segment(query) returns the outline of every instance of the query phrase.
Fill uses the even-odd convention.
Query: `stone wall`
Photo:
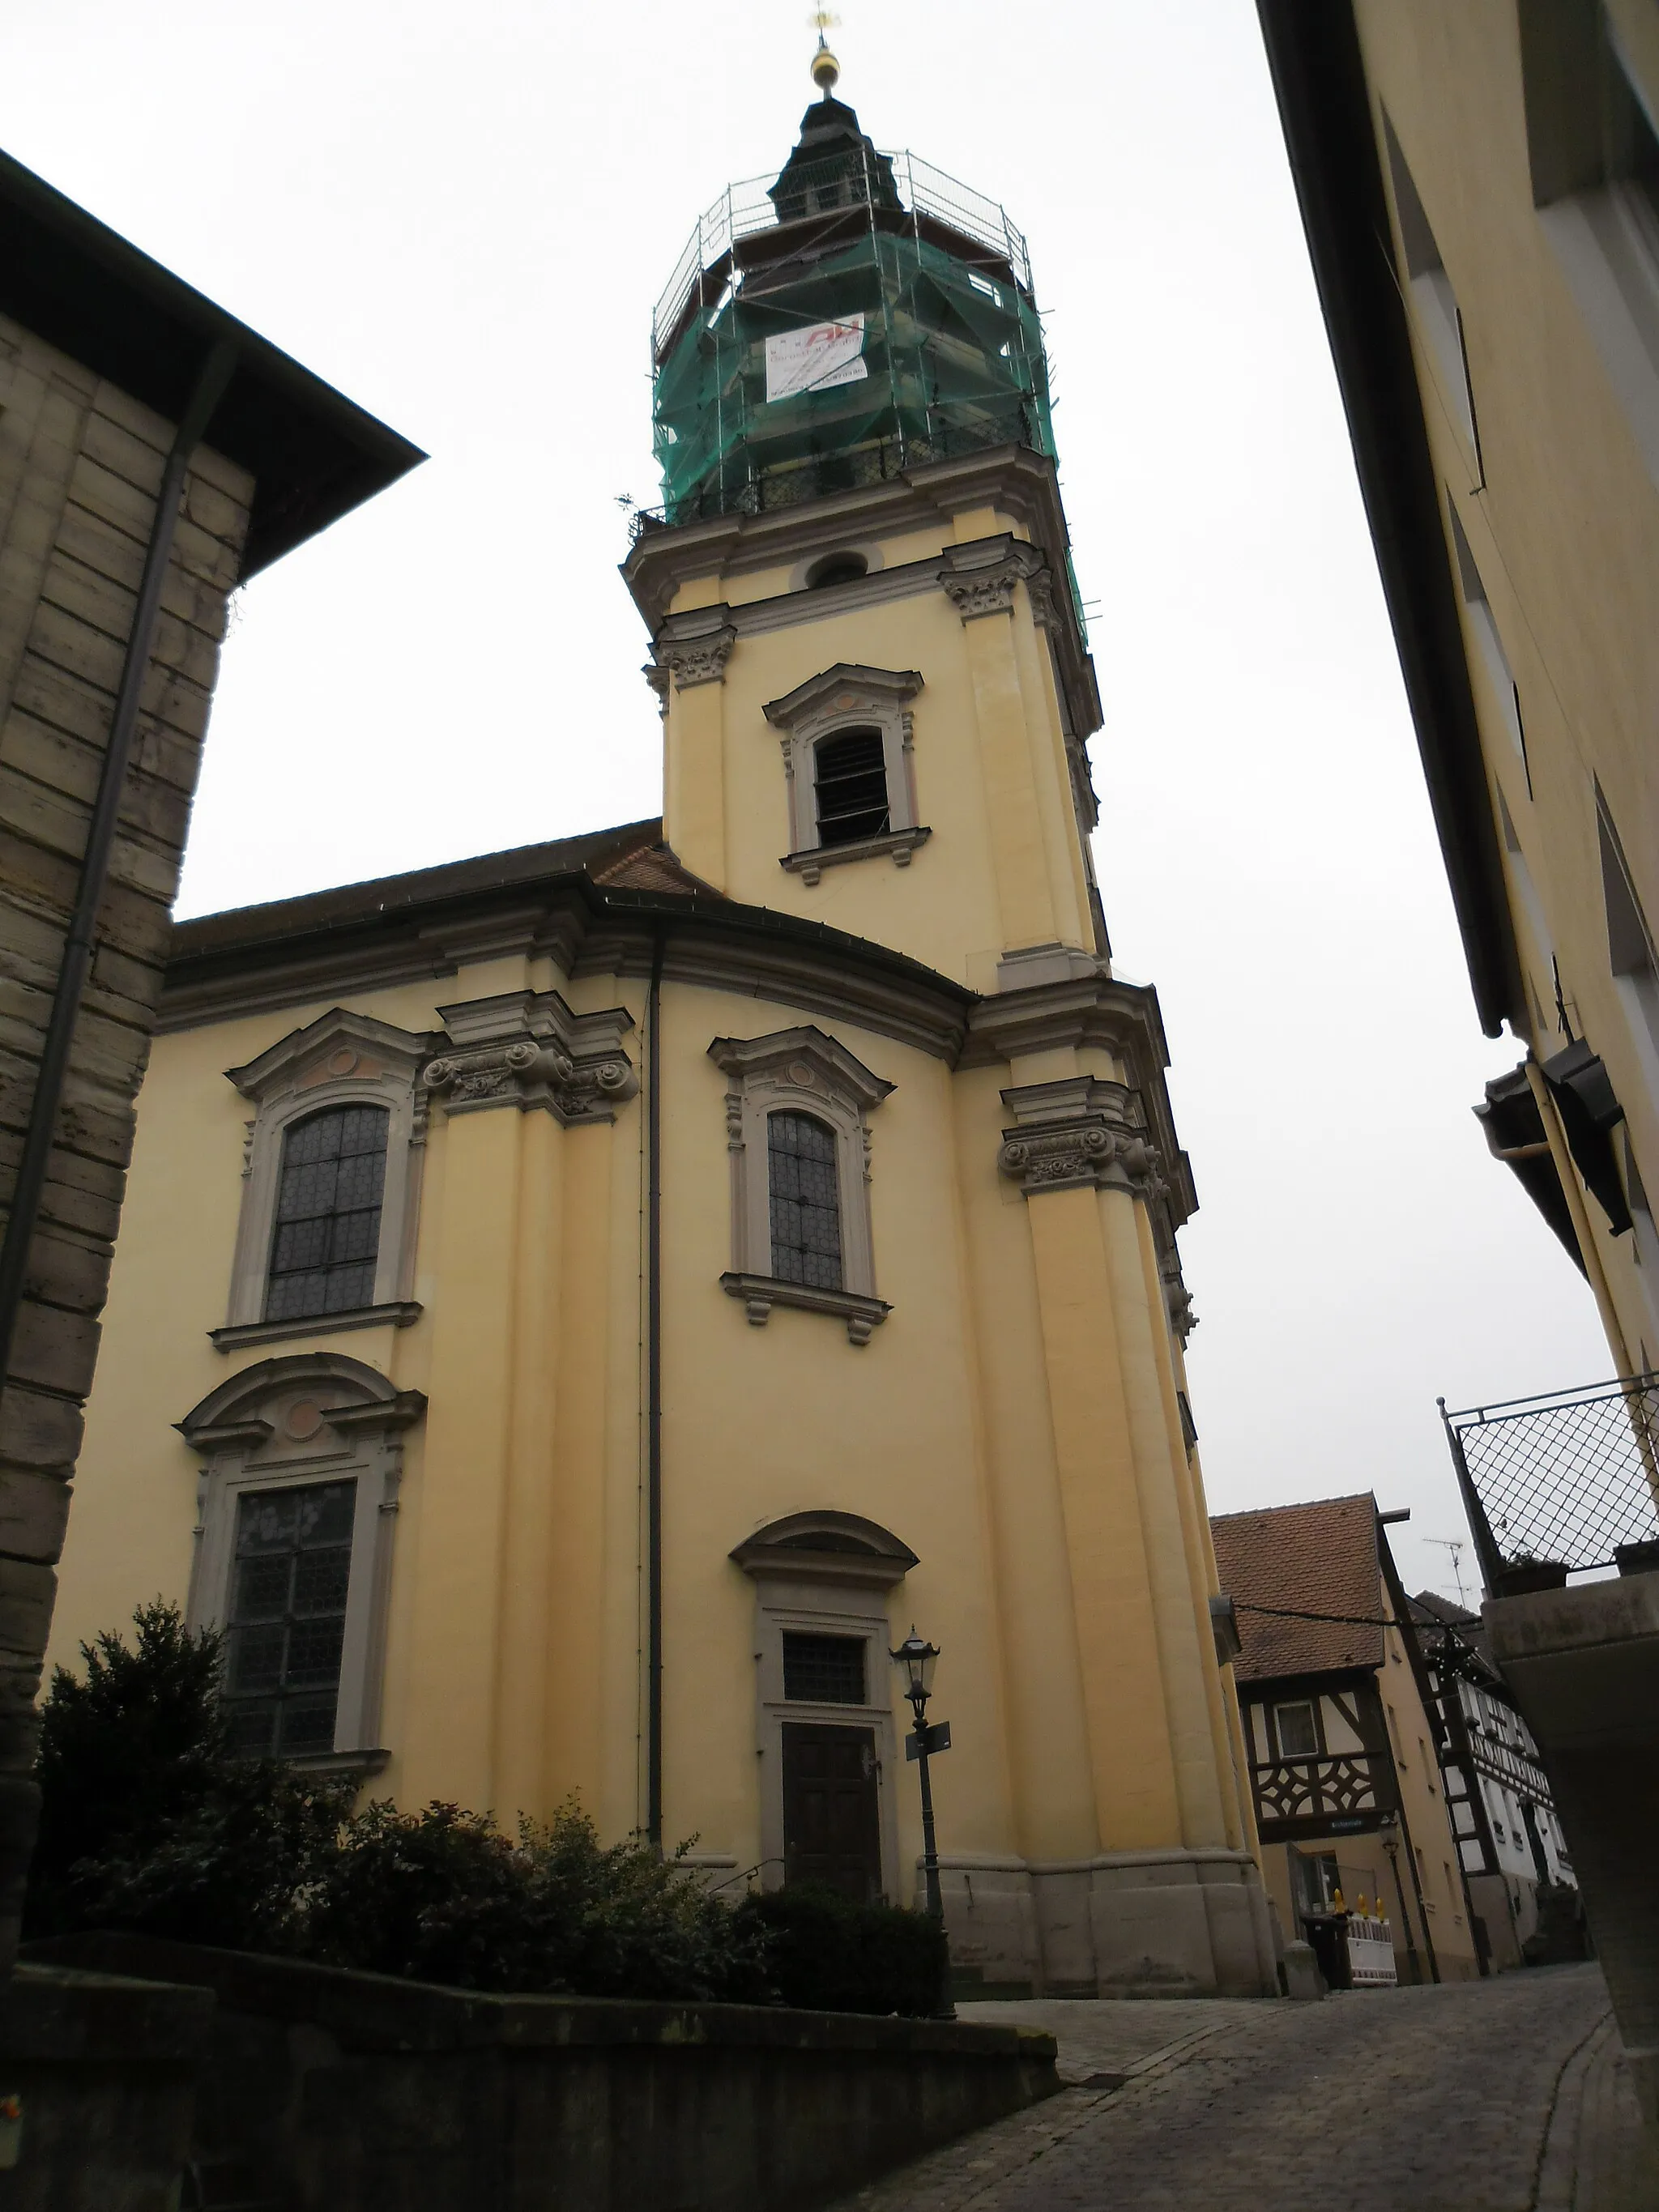
[[[732,2006],[694,2007],[592,1999],[476,1995],[374,1976],[107,1934],[31,1945],[29,1957],[212,1990],[218,2006],[198,2093],[194,2159],[201,2171],[258,2174],[262,2197],[294,2212],[804,2212],[933,2147],[1056,2090],[1054,2039],[1030,2029]]]
[[[246,472],[203,447],[191,466],[147,679],[91,980],[82,1004],[0,1414],[0,1972],[10,1956],[33,1822],[33,1705],[68,1505],[131,1143],[132,1103],[148,1052],[189,810],[253,487]],[[0,315],[0,1223],[3,1220],[34,1099],[37,1071],[173,426]]]

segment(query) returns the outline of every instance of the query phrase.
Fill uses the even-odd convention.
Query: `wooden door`
[[[786,1723],[782,1728],[785,1883],[812,1882],[828,1887],[862,1904],[882,1894],[876,1764],[873,1732],[866,1728]]]

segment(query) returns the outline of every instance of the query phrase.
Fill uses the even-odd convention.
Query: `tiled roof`
[[[714,888],[684,868],[670,847],[659,841],[637,846],[606,866],[590,866],[588,871],[595,884],[606,889],[619,888],[653,892],[720,897]]]
[[[1480,1617],[1461,1605],[1431,1591],[1421,1591],[1408,1601],[1414,1618],[1426,1628],[1453,1627],[1458,1631],[1457,1643],[1473,1650],[1488,1668],[1492,1666],[1488,1632]]]
[[[1349,1615],[1376,1621],[1382,1607],[1374,1496],[1366,1493],[1216,1517],[1212,1522],[1221,1589],[1235,1599],[1243,1651],[1234,1665],[1237,1680],[1249,1680],[1348,1668],[1381,1667],[1384,1656],[1382,1627],[1331,1621],[1277,1618],[1246,1609],[1249,1602],[1303,1613]]]

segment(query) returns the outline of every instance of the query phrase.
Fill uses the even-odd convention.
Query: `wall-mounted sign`
[[[765,347],[768,403],[866,379],[869,372],[863,354],[866,320],[862,313],[843,322],[827,322],[768,337]]]

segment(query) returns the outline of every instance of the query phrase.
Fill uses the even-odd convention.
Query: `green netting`
[[[1054,456],[1047,367],[1039,319],[1028,294],[1006,273],[974,266],[907,227],[875,227],[817,252],[736,269],[719,301],[692,305],[654,380],[654,441],[668,521],[742,507],[772,507],[894,473],[896,468],[939,455],[1012,441]],[[784,332],[852,320],[863,316],[862,377],[768,401],[767,340]]]

